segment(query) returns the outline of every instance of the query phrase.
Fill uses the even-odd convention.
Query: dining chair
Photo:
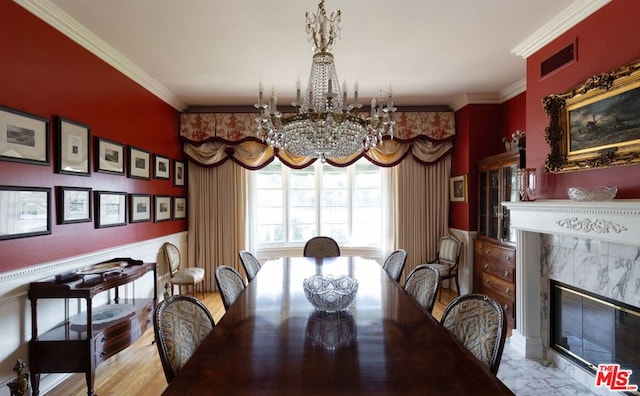
[[[304,257],[315,257],[319,258],[328,257],[336,257],[340,256],[340,250],[339,246],[335,240],[330,237],[322,236],[313,237],[307,241],[304,247],[303,254]]]
[[[457,297],[448,304],[441,317],[441,324],[456,338],[493,373],[497,374],[504,346],[506,335],[506,315],[501,305],[493,299],[485,295],[479,294],[469,294]]]
[[[166,242],[162,245],[161,249],[170,268],[170,273],[171,295],[174,295],[174,286],[178,286],[178,294],[181,294],[181,287],[185,286],[188,292],[190,285],[192,288],[192,294],[195,298],[196,292],[196,285],[202,282],[202,290],[203,300],[205,297],[205,288],[206,283],[205,276],[205,271],[203,268],[193,267],[180,268],[181,262],[181,257],[179,249],[173,243]]]
[[[383,269],[387,272],[389,276],[397,282],[400,280],[402,273],[403,268],[406,262],[407,256],[407,252],[403,249],[398,249],[389,254],[389,256],[385,260],[383,264]]]
[[[205,338],[215,326],[214,320],[210,312],[204,304],[196,298],[188,295],[177,295],[167,297],[156,306],[154,313],[153,320],[155,339],[166,380],[169,384]]]
[[[438,251],[435,260],[434,260],[426,264],[439,270],[441,281],[448,279],[455,279],[456,292],[459,297],[460,291],[458,277],[458,273],[460,254],[463,243],[451,233],[440,238]],[[441,288],[439,292],[438,300],[441,301]]]
[[[245,288],[244,282],[241,276],[234,268],[224,265],[216,267],[215,274],[216,281],[223,301],[224,309],[228,310]]]
[[[250,252],[242,249],[239,253],[239,257],[242,264],[244,268],[248,281],[251,281],[257,274],[261,267],[259,260]]]
[[[430,313],[432,313],[435,301],[435,297],[438,292],[440,284],[440,278],[439,271],[435,268],[424,265],[419,265],[412,270],[408,276],[404,286],[405,291],[421,306]]]

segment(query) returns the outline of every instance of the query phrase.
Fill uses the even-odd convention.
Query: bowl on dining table
[[[316,309],[328,312],[334,312],[347,309],[354,299],[358,289],[358,280],[345,275],[334,277],[331,275],[326,276],[318,275],[304,279],[303,285],[305,296]]]

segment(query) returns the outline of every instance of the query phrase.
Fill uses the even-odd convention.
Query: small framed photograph
[[[174,186],[178,187],[182,187],[185,186],[185,165],[184,161],[174,160]]]
[[[38,116],[3,107],[0,106],[0,159],[8,161],[22,162],[40,165],[50,165],[50,147],[49,120]]]
[[[464,175],[456,176],[450,178],[450,202],[467,202],[467,178],[466,174]]]
[[[174,201],[173,218],[176,219],[185,219],[186,217],[186,198],[184,197],[174,197]]]
[[[154,195],[154,209],[155,211],[154,222],[159,222],[164,221],[171,220],[171,196],[166,196]]]
[[[151,157],[149,152],[135,147],[129,146],[128,155],[129,153],[129,165],[127,174],[129,178],[133,178],[149,180],[150,178],[150,161]]]
[[[113,174],[124,175],[124,145],[105,139],[96,136],[95,145],[95,168],[97,172],[109,173]]]
[[[67,224],[84,222],[88,222],[92,220],[91,193],[93,189],[89,188],[67,187],[61,186],[57,188],[57,220],[58,224]]]
[[[1,210],[0,217],[0,240],[51,234],[51,188],[0,186],[0,206]]]
[[[55,165],[54,169],[56,173],[86,176],[90,176],[90,127],[86,125],[57,116],[56,119],[56,146]]]
[[[148,194],[130,194],[130,204],[129,208],[130,218],[130,223],[142,222],[146,222],[151,220],[151,196]]]
[[[169,158],[159,155],[154,156],[155,161],[154,174],[154,178],[161,179],[169,179],[170,173],[170,162]]]
[[[95,191],[95,224],[96,228],[101,228],[126,225],[127,224],[126,213],[126,192]]]

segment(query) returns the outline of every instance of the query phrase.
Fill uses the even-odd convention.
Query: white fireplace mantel
[[[541,331],[541,253],[540,234],[563,235],[618,243],[636,246],[640,245],[640,200],[618,200],[599,202],[579,202],[568,200],[539,200],[531,202],[506,202],[502,203],[510,210],[510,226],[517,230],[516,261],[516,328],[512,333],[511,346],[528,358],[543,358],[543,349]]]
[[[510,209],[511,217],[511,226],[517,229],[526,231],[551,234],[568,235],[635,245],[640,242],[640,200],[618,200],[598,202],[579,202],[568,200],[541,200],[530,202],[507,202],[503,204]]]

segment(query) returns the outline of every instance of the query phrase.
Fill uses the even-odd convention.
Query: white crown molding
[[[499,95],[500,99],[500,103],[506,102],[508,100],[513,98],[521,93],[526,91],[526,78],[523,79],[515,83],[501,91],[500,91]]]
[[[576,0],[576,1],[518,45],[511,50],[512,53],[525,59],[580,22],[610,2],[612,0]]]
[[[495,93],[465,93],[453,101],[449,106],[455,111],[457,111],[467,105],[472,104],[497,104],[501,103],[501,99],[499,95]]]
[[[122,73],[165,102],[179,111],[186,109],[187,105],[168,89],[147,74],[127,58],[113,48],[48,0],[13,0],[18,4],[74,41]]]

